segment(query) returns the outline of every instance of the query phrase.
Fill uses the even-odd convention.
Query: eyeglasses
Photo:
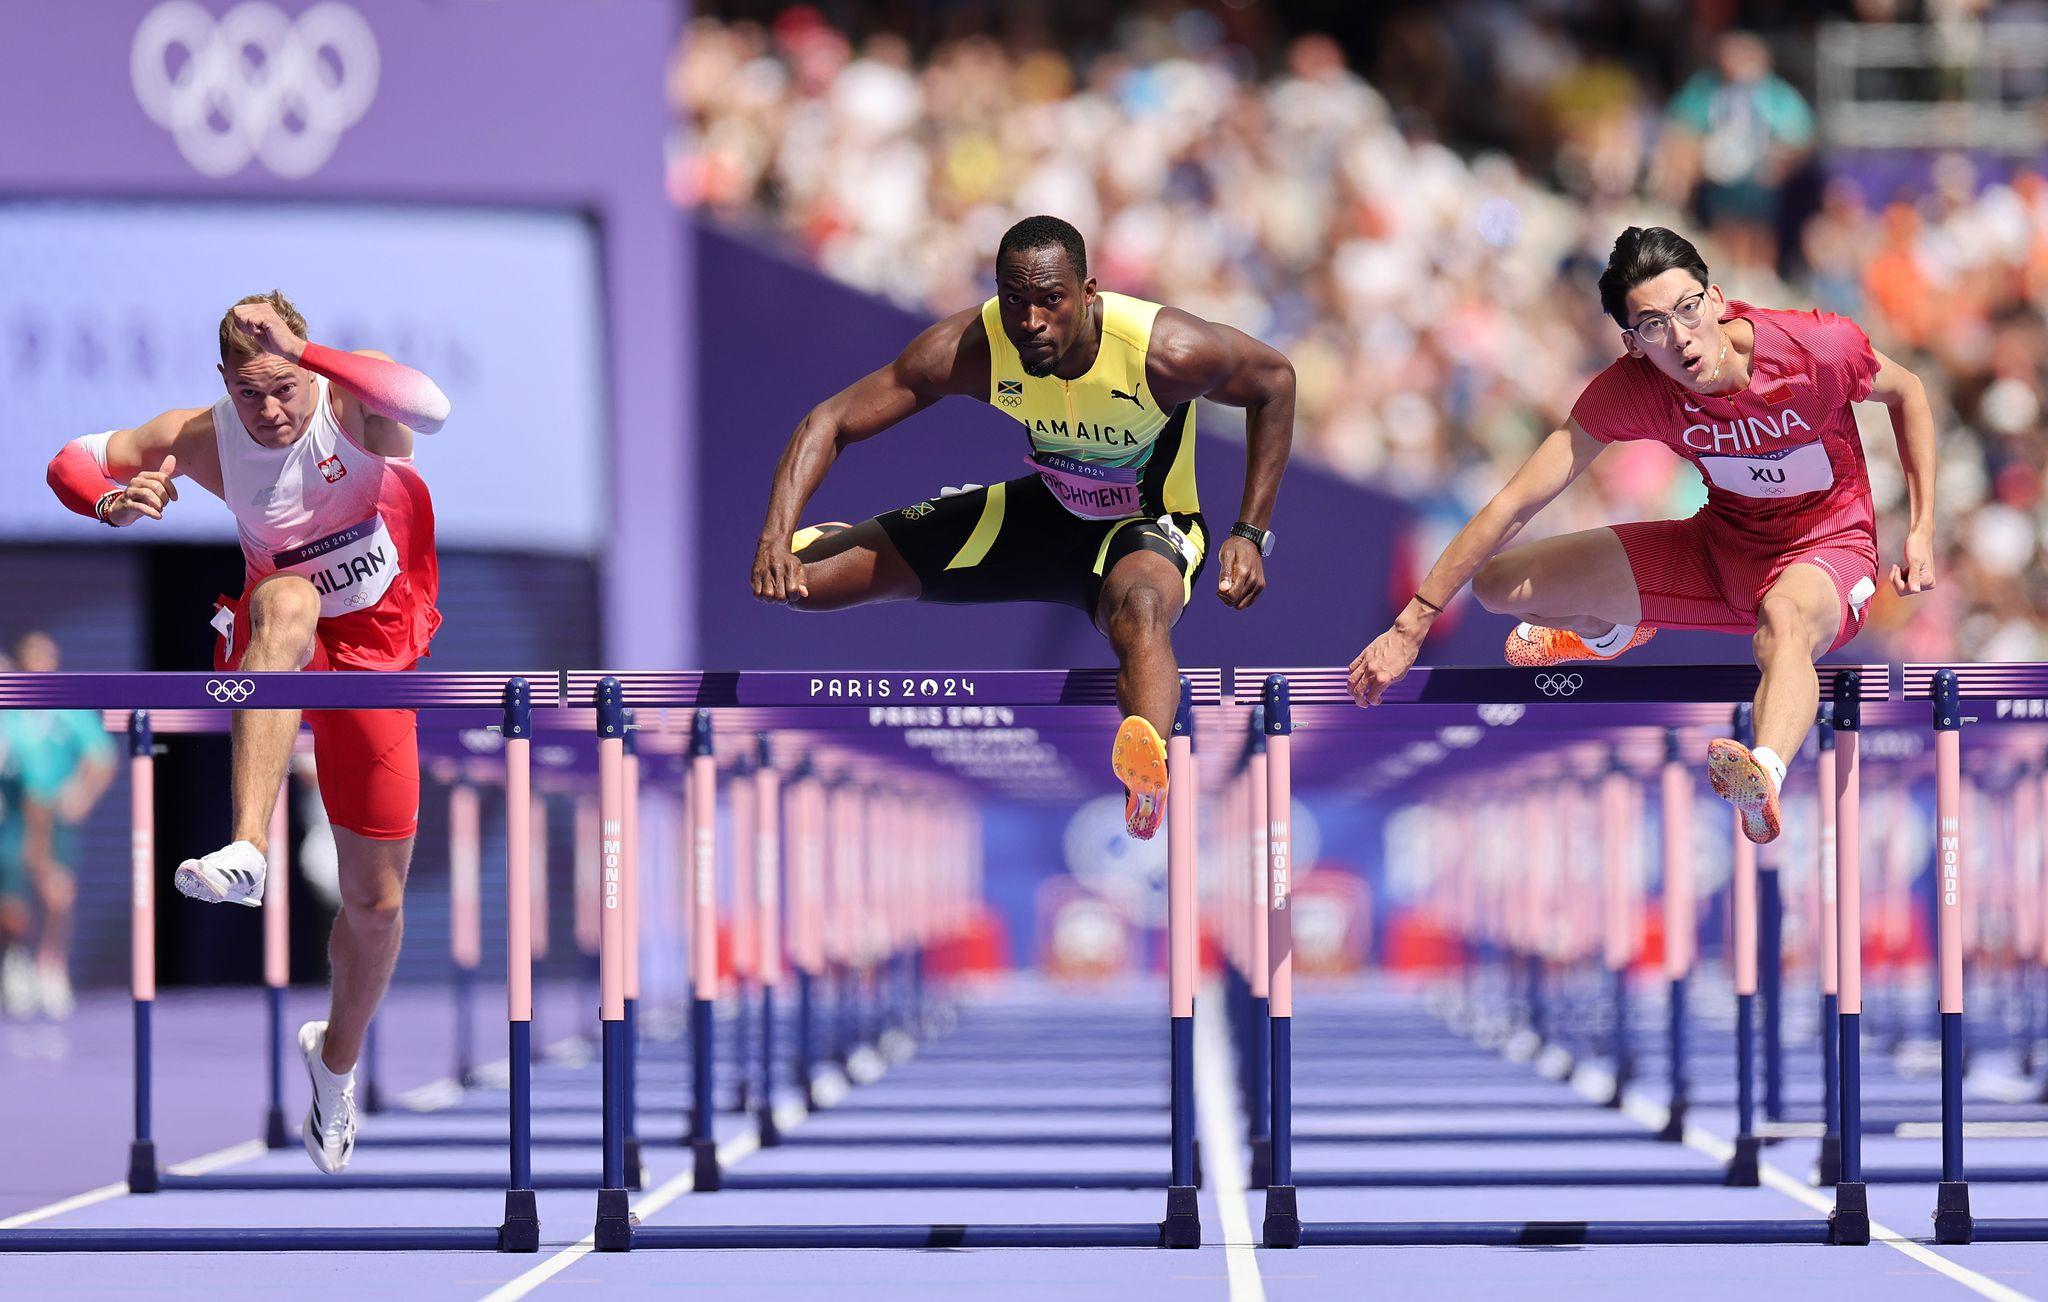
[[[1642,319],[1632,328],[1624,328],[1623,334],[1632,334],[1642,341],[1654,345],[1662,345],[1669,340],[1673,319],[1688,329],[1697,327],[1703,319],[1705,290],[1678,301],[1669,315],[1651,314]]]

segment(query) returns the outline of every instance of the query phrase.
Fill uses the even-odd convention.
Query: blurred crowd
[[[1100,284],[1230,323],[1282,347],[1299,374],[1298,455],[1413,499],[1436,521],[1463,519],[1564,415],[1584,382],[1622,349],[1593,286],[1613,239],[1626,224],[1665,224],[1695,236],[1730,296],[1769,306],[1816,306],[1854,316],[1883,350],[1927,380],[1941,437],[1940,587],[1908,603],[1882,591],[1858,650],[1870,657],[2048,659],[2048,532],[2043,513],[2042,395],[2048,390],[2048,181],[1991,178],[1962,157],[1940,160],[1930,182],[1895,195],[1868,194],[1816,151],[1816,113],[1757,35],[1725,30],[1667,65],[1574,41],[1543,6],[1451,5],[1475,24],[1428,16],[1382,33],[1370,77],[1329,37],[1305,34],[1248,47],[1216,11],[1143,11],[1088,42],[1021,41],[968,32],[913,46],[893,33],[853,37],[804,6],[759,20],[699,19],[678,48],[669,93],[685,128],[668,177],[674,199],[733,224],[774,231],[831,275],[936,314],[982,301],[998,236],[1022,214],[1058,213],[1083,230]],[[1659,449],[1619,447],[1538,522],[1545,533],[1690,512],[1704,497],[1694,473]],[[1863,418],[1887,566],[1900,558],[1904,489],[1884,409],[1866,405]]]
[[[78,862],[82,827],[115,776],[114,748],[95,710],[0,710],[0,1012],[11,1018],[69,1018],[75,1003],[70,977],[72,926],[77,892],[72,868]],[[15,639],[10,654],[0,653],[0,671],[53,672],[62,665],[58,645],[47,633],[32,630]]]

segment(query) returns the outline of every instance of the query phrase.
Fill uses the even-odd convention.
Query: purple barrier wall
[[[95,0],[89,4],[9,5],[0,52],[0,120],[10,124],[0,156],[0,196],[383,201],[550,208],[591,214],[602,230],[609,362],[610,490],[620,526],[608,543],[603,610],[609,663],[645,667],[693,662],[695,489],[683,398],[690,384],[686,305],[692,293],[682,225],[663,191],[662,156],[672,122],[663,101],[663,75],[684,7],[673,0],[507,0],[486,4],[432,0],[279,1],[229,6],[228,0]],[[0,470],[39,477],[47,450],[8,430]],[[546,465],[532,466],[533,499],[505,504],[508,513],[545,510]],[[301,100],[266,92],[264,69],[319,91]],[[462,429],[460,437],[490,439],[491,430]]]
[[[701,227],[696,255],[702,300],[700,427],[703,493],[698,552],[703,653],[707,665],[791,668],[818,666],[1036,667],[1113,664],[1107,645],[1083,617],[1063,607],[1026,605],[983,607],[899,605],[804,616],[753,601],[747,581],[774,465],[793,428],[811,406],[854,378],[887,362],[929,319],[843,286],[728,232]],[[1176,637],[1185,664],[1319,663],[1346,662],[1389,618],[1385,576],[1411,511],[1400,501],[1338,480],[1296,461],[1282,487],[1267,594],[1248,612],[1231,612],[1214,597],[1214,566],[1207,568]],[[1014,477],[1024,439],[1018,424],[984,404],[950,399],[841,457],[806,518],[856,520],[929,496],[945,485]],[[1213,532],[1222,533],[1235,519],[1245,464],[1241,443],[1205,435],[1198,444],[1200,493]]]

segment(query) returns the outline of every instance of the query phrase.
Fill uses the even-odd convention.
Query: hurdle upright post
[[[1938,911],[1937,948],[1942,1087],[1941,1092],[1941,1177],[1934,1216],[1936,1243],[1945,1244],[1971,1243],[1975,1231],[1963,1158],[1963,1041],[1964,997],[1962,894],[1964,887],[1960,730],[1963,723],[1955,671],[1943,668],[1933,677],[1933,726],[1935,733],[1937,849],[1935,890]]]
[[[481,958],[480,885],[481,832],[479,795],[474,784],[459,778],[449,790],[450,926],[455,1035],[454,1056],[455,1080],[465,1088],[477,1084],[473,1052],[473,1003],[476,974]]]
[[[692,1085],[689,1138],[693,1158],[694,1188],[701,1192],[716,1191],[722,1184],[715,1134],[715,1006],[719,976],[717,931],[716,844],[717,776],[711,712],[700,708],[693,716],[689,753],[689,812],[691,843],[691,934],[689,942]]]
[[[1632,908],[1629,850],[1629,778],[1618,753],[1613,755],[1601,780],[1598,806],[1604,834],[1601,841],[1603,956],[1610,985],[1613,1080],[1606,1107],[1623,1108],[1633,1075],[1633,1053],[1630,1034],[1629,970],[1634,960],[1636,919]]]
[[[1696,898],[1691,856],[1693,793],[1691,775],[1681,755],[1682,739],[1679,728],[1667,728],[1661,778],[1661,843],[1665,962],[1667,989],[1669,1103],[1666,1123],[1657,1137],[1666,1142],[1683,1142],[1689,1101],[1687,1054],[1688,982],[1695,962],[1697,946]]]
[[[531,888],[531,698],[528,680],[514,677],[504,686],[501,731],[504,744],[507,864],[506,874],[509,1091],[509,1179],[499,1245],[501,1251],[538,1252],[539,1226],[531,1168],[532,973]],[[469,836],[476,838],[474,789],[463,787],[468,793]]]
[[[268,1042],[268,1098],[263,1127],[265,1147],[275,1151],[289,1146],[292,1138],[286,1125],[283,1107],[283,1084],[285,1049],[285,999],[290,980],[290,919],[288,805],[292,779],[288,770],[275,799],[267,837],[265,897],[263,903],[263,956]]]
[[[758,818],[752,757],[743,755],[732,764],[729,802],[732,837],[731,864],[731,918],[728,941],[733,977],[732,1039],[733,1091],[727,1107],[731,1112],[745,1116],[752,1111],[753,1093],[750,1077],[754,1059],[752,1052],[751,998],[754,970],[754,906],[756,897],[755,874],[758,863]]]
[[[154,742],[149,712],[138,709],[130,714],[127,733],[130,785],[131,986],[133,1038],[134,1133],[130,1149],[127,1182],[130,1193],[153,1193],[159,1189],[159,1172],[153,1135],[152,1100],[152,1017],[156,991],[155,892]]]
[[[625,1057],[624,984],[624,920],[619,894],[623,888],[624,758],[625,719],[620,680],[609,676],[600,679],[595,695],[598,740],[603,903],[600,950],[600,1001],[602,1070],[602,1170],[593,1240],[598,1251],[625,1251],[631,1247],[632,1227],[625,1175],[624,1085]]]
[[[1299,1247],[1302,1233],[1291,1161],[1291,1057],[1293,946],[1291,919],[1291,715],[1289,685],[1284,675],[1271,675],[1264,685],[1267,778],[1266,845],[1267,885],[1265,897],[1269,953],[1269,993],[1271,1024],[1271,1114],[1272,1168],[1266,1196],[1262,1239],[1267,1247]]]
[[[759,1058],[760,1090],[755,1109],[757,1136],[762,1147],[780,1145],[781,1134],[775,1115],[775,999],[782,977],[781,922],[781,891],[783,799],[780,774],[774,766],[769,735],[760,735],[755,801],[757,823],[755,884],[757,890],[754,916],[759,928],[755,952],[761,1000]]]
[[[1733,855],[1731,927],[1734,952],[1736,1011],[1737,1131],[1723,1182],[1732,1186],[1753,1187],[1760,1184],[1760,1141],[1755,1132],[1755,1030],[1759,967],[1759,876],[1756,847],[1743,833],[1740,811],[1730,811]],[[1746,745],[1753,739],[1750,704],[1736,705],[1732,724],[1736,739]]]
[[[1266,711],[1263,702],[1252,707],[1250,751],[1247,760],[1245,847],[1248,878],[1246,891],[1248,927],[1249,1024],[1244,1037],[1249,1082],[1250,1150],[1249,1184],[1256,1188],[1268,1187],[1272,1178],[1271,1028],[1269,930],[1265,915],[1268,870],[1267,851],[1268,749],[1265,735]]]
[[[1178,702],[1167,743],[1169,797],[1167,810],[1168,864],[1168,926],[1171,1170],[1166,1214],[1161,1226],[1162,1247],[1199,1248],[1201,1240],[1195,1159],[1194,1036],[1194,984],[1197,959],[1195,841],[1198,796],[1194,738],[1193,693],[1189,678],[1180,676]]]
[[[1862,1008],[1862,949],[1860,839],[1860,672],[1838,670],[1833,687],[1835,837],[1836,921],[1838,958],[1837,1057],[1840,1075],[1839,1102],[1840,1161],[1835,1184],[1836,1203],[1829,1220],[1832,1243],[1865,1246],[1871,1238],[1866,1186],[1862,1177],[1862,1122],[1860,1068],[1860,1019]]]
[[[643,1170],[637,1126],[637,1091],[640,930],[639,919],[639,811],[641,764],[633,735],[637,727],[634,710],[626,707],[623,711],[619,890],[617,894],[621,923],[622,995],[623,1027],[622,1097],[623,1161],[629,1188],[641,1188]]]
[[[1838,1018],[1839,1014],[1837,909],[1838,757],[1832,702],[1824,700],[1819,706],[1815,732],[1818,753],[1816,767],[1818,826],[1816,873],[1818,901],[1817,928],[1819,935],[1820,1038],[1822,1054],[1823,1129],[1817,1161],[1818,1183],[1831,1187],[1840,1177]]]

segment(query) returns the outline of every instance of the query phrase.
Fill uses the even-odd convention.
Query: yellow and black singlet
[[[980,313],[991,356],[991,385],[988,401],[1023,424],[1047,488],[1073,513],[1092,520],[1199,511],[1194,461],[1194,410],[1191,401],[1163,411],[1146,386],[1146,362],[1159,305],[1106,291],[1098,296],[1103,308],[1099,347],[1091,370],[1076,380],[1029,375],[1001,324],[999,300],[986,300]],[[1128,495],[1117,490],[1128,481],[1132,490]],[[1091,494],[1091,481],[1103,485]]]
[[[1093,612],[1105,578],[1126,555],[1151,550],[1175,564],[1183,578],[1184,599],[1205,558],[1207,538],[1196,490],[1193,402],[1162,411],[1147,383],[1146,362],[1158,305],[1118,294],[1101,292],[1101,339],[1090,371],[1075,380],[1029,375],[1001,325],[999,302],[991,297],[980,311],[990,357],[989,403],[1025,426],[1031,474],[971,491],[921,502],[875,518],[921,579],[923,600],[957,603],[1015,600],[1052,601]]]

